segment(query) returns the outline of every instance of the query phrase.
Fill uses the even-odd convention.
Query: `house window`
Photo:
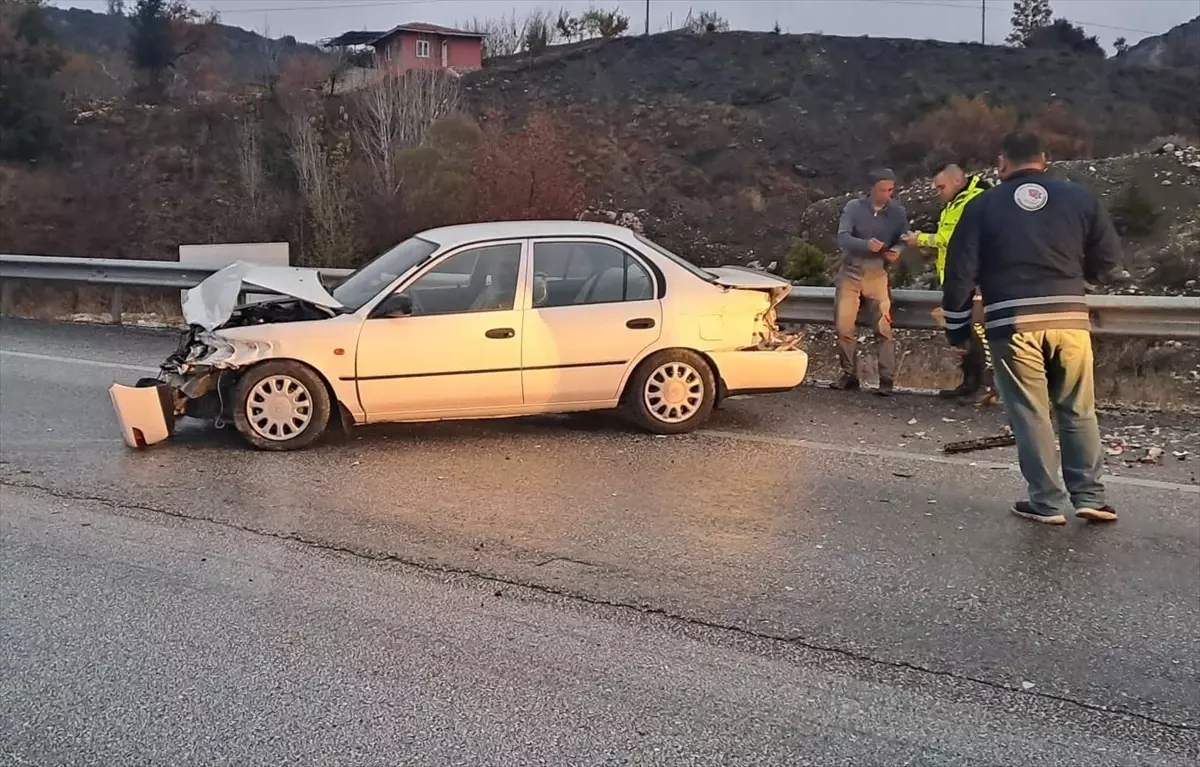
[[[416,43],[416,56],[419,58],[429,58],[431,54],[430,51],[431,48],[429,40],[418,40]]]

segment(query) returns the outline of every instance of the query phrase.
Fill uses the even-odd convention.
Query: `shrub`
[[[480,130],[474,122],[462,116],[450,116],[431,124],[422,146],[406,149],[398,156],[398,164],[404,180],[402,206],[406,223],[404,236],[424,229],[470,221],[476,208],[472,172],[472,160],[481,139]]]
[[[478,219],[488,220],[577,219],[586,207],[585,185],[582,176],[571,163],[566,129],[558,119],[546,113],[535,113],[529,117],[522,129],[514,133],[505,132],[498,114],[490,115],[484,127],[475,160],[474,175]]]
[[[1063,18],[1058,18],[1053,23],[1031,30],[1024,40],[1025,47],[1068,51],[1078,54],[1104,57],[1104,51],[1098,42],[1096,37],[1087,35],[1084,29]]]
[[[1136,182],[1130,182],[1110,207],[1113,223],[1121,235],[1139,237],[1151,234],[1160,216],[1153,204],[1140,189]]]
[[[40,0],[4,0],[0,5],[0,159],[35,160],[57,149],[62,116],[62,93],[54,84],[54,77],[63,65],[63,56],[53,37],[53,33],[46,20]]]
[[[730,27],[728,21],[713,11],[703,11],[696,16],[689,10],[681,28],[688,33],[697,35],[711,33],[728,32]]]
[[[1194,289],[1200,280],[1200,230],[1193,229],[1173,232],[1152,270],[1145,278],[1146,284],[1177,290]]]
[[[818,286],[826,286],[830,284],[829,273],[829,258],[820,249],[804,240],[795,240],[785,256],[782,271],[782,276],[790,281],[803,285]]]
[[[983,97],[953,96],[946,105],[926,114],[893,135],[893,151],[903,147],[907,156],[921,154],[927,159],[932,157],[951,158],[965,164],[990,163],[995,159],[1004,135],[1013,129],[1017,122],[1015,113],[1010,108],[990,105]]]
[[[1051,159],[1075,159],[1091,155],[1093,142],[1089,126],[1062,101],[1053,101],[1044,106],[1022,126],[1041,137],[1043,148]]]

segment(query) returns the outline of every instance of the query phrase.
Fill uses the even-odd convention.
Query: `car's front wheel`
[[[326,429],[330,418],[331,406],[329,394],[322,380],[311,368],[294,361],[276,360],[262,363],[248,370],[235,387],[234,422],[240,434],[253,446],[261,450],[282,451],[301,449],[314,443]]]
[[[633,420],[644,429],[657,434],[682,434],[698,428],[709,416],[713,409],[717,393],[715,374],[704,358],[691,350],[673,349],[655,353],[641,363],[630,379],[626,393],[626,407]]]

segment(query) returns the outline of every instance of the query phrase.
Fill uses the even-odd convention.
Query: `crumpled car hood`
[[[236,307],[239,294],[244,291],[243,285],[260,288],[305,301],[318,306],[333,309],[345,308],[321,283],[318,270],[297,267],[261,266],[240,261],[221,269],[187,291],[182,306],[185,322],[211,331],[228,321]]]
[[[773,307],[782,301],[790,293],[792,286],[790,282],[785,279],[769,273],[746,267],[736,266],[725,266],[705,269],[716,278],[717,283],[723,286],[736,289],[758,290],[768,292],[771,297]]]

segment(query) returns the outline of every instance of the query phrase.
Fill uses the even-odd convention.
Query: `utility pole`
[[[645,35],[649,36],[650,32],[650,0],[646,0],[645,21]]]
[[[986,0],[981,0],[981,44],[986,44],[986,14],[987,10],[986,5]]]

